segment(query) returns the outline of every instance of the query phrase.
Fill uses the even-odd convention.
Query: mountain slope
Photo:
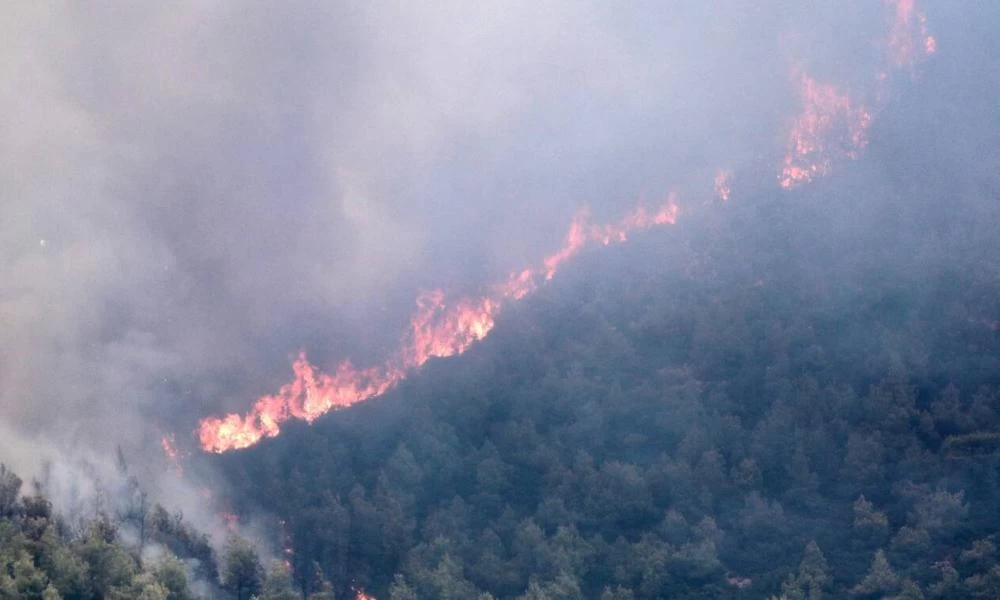
[[[464,356],[434,362],[386,397],[334,414],[251,450],[218,459],[232,477],[245,511],[261,507],[284,520],[296,576],[306,592],[318,565],[343,593],[358,586],[380,597],[472,597],[483,591],[498,597],[733,597],[809,593],[811,586],[838,596],[894,593],[919,587],[933,597],[985,593],[1000,583],[993,547],[1000,520],[992,509],[998,488],[1000,349],[1000,280],[983,259],[997,215],[980,203],[955,204],[949,215],[932,212],[934,193],[904,197],[872,190],[860,166],[798,194],[754,197],[721,209],[695,211],[674,230],[644,234],[623,247],[584,256],[537,297],[505,316],[492,336]]]

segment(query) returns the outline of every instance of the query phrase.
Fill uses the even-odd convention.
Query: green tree
[[[565,573],[560,573],[553,580],[542,583],[535,579],[532,579],[525,593],[521,598],[524,600],[583,600],[582,592],[576,579],[570,575]]]
[[[853,526],[856,530],[867,531],[884,531],[888,529],[889,523],[885,513],[876,511],[872,502],[866,500],[863,494],[858,497],[853,506],[854,516]]]
[[[1000,597],[1000,566],[995,566],[986,572],[974,575],[968,578],[964,581],[962,586],[971,598],[978,600],[992,600]]]
[[[186,572],[184,567],[180,560],[176,557],[168,554],[162,558],[156,565],[154,569],[155,576],[167,591],[167,600],[193,600],[193,595],[190,590]]]
[[[869,571],[862,581],[850,591],[854,595],[865,597],[885,596],[897,590],[900,584],[899,579],[889,563],[884,552],[880,549],[875,554]]]
[[[98,520],[98,524],[93,528],[90,535],[78,552],[86,564],[90,580],[88,587],[99,597],[106,597],[115,590],[126,588],[138,571],[138,566],[133,558],[116,542],[112,527]]]
[[[406,582],[406,578],[401,574],[396,574],[389,589],[389,594],[390,600],[417,600],[418,598],[416,591]]]
[[[9,568],[12,572],[13,587],[16,598],[32,599],[41,597],[48,585],[48,579],[45,573],[34,565],[31,557],[27,552],[21,551],[18,557]]]
[[[252,544],[246,540],[237,536],[231,536],[226,542],[222,564],[222,582],[224,588],[235,596],[237,600],[245,600],[259,593],[263,582],[263,570],[257,553]]]
[[[92,593],[88,571],[88,564],[70,548],[63,544],[59,544],[51,553],[51,562],[48,568],[51,582],[55,587],[67,600],[89,598]]]
[[[931,598],[946,598],[953,597],[959,593],[959,573],[950,562],[944,561],[933,566],[940,573],[940,579],[932,584],[928,588],[928,593]]]
[[[926,530],[919,528],[914,528],[907,526],[903,526],[892,538],[890,542],[890,551],[895,559],[909,562],[913,562],[926,555],[931,550],[931,538]]]
[[[443,600],[461,600],[474,597],[478,592],[475,588],[464,576],[462,564],[448,554],[445,554],[433,570],[416,572],[413,576],[420,597],[431,597]]]
[[[50,584],[43,592],[41,596],[41,600],[63,600],[63,596],[59,592],[57,589]]]
[[[945,490],[939,490],[919,498],[911,517],[918,527],[933,534],[946,535],[952,532],[968,515],[969,507],[964,501],[964,491],[952,493]]]
[[[300,600],[300,594],[294,590],[290,568],[280,561],[274,559],[271,563],[269,568],[259,596],[260,600]]]
[[[899,593],[894,596],[892,596],[890,600],[925,600],[925,597],[919,585],[915,582],[909,579],[905,579],[901,584]]]
[[[600,600],[634,600],[635,596],[632,590],[620,586],[616,586],[613,588],[609,586],[604,588],[600,596]]]
[[[0,519],[5,519],[13,517],[17,512],[20,492],[22,484],[22,480],[14,473],[7,468],[5,464],[0,463]]]
[[[994,544],[990,539],[984,538],[973,542],[971,546],[967,549],[962,551],[959,558],[960,562],[968,568],[972,568],[978,571],[985,571],[996,564],[996,548]]]
[[[135,577],[126,590],[118,591],[113,592],[110,597],[116,599],[127,600],[168,600],[169,596],[169,592],[166,587],[159,582],[152,573],[141,573]]]
[[[786,581],[782,589],[783,595],[790,600],[821,600],[824,596],[824,590],[830,581],[828,564],[816,541],[810,541],[805,548],[803,559],[800,563],[797,576]]]
[[[730,476],[734,484],[742,488],[749,490],[757,488],[762,484],[762,476],[761,471],[755,459],[751,458],[746,458],[732,468]]]

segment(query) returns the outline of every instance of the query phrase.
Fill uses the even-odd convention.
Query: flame
[[[252,446],[262,439],[279,435],[282,423],[292,418],[311,422],[323,414],[385,393],[430,359],[458,355],[487,336],[494,327],[496,317],[509,302],[521,300],[554,276],[561,266],[588,245],[626,242],[631,231],[676,222],[677,207],[672,198],[654,213],[640,207],[615,224],[593,225],[586,210],[574,216],[562,245],[537,266],[513,273],[482,296],[451,299],[440,289],[419,294],[416,309],[398,350],[382,364],[360,370],[349,359],[342,362],[330,373],[321,372],[302,351],[292,364],[294,378],[272,395],[261,396],[245,415],[235,413],[201,420],[198,435],[202,449],[218,453]],[[793,119],[787,137],[787,148],[778,180],[782,188],[790,189],[828,173],[837,159],[856,159],[868,144],[869,131],[876,111],[887,101],[883,92],[876,90],[874,101],[867,103],[798,69],[792,71],[802,104],[802,111]],[[927,32],[926,17],[915,9],[914,0],[883,0],[893,8],[893,21],[886,44],[889,62],[896,67],[913,66],[918,59],[936,51],[936,40]],[[714,180],[716,195],[725,203],[730,198],[730,172],[720,169]],[[880,69],[875,77],[879,90],[889,81],[888,69]]]
[[[720,169],[716,174],[714,180],[714,190],[716,197],[724,203],[730,199],[731,190],[731,186],[730,182],[732,173],[724,169]]]
[[[228,531],[234,534],[239,534],[239,517],[235,513],[227,512],[221,512],[219,515]]]
[[[807,74],[793,70],[793,79],[797,81],[803,106],[802,112],[793,120],[788,136],[788,147],[778,181],[784,189],[790,189],[828,173],[835,161],[843,158],[856,159],[868,144],[868,135],[874,115],[887,101],[888,68],[881,68],[875,74],[876,90],[872,108],[840,91],[832,85],[819,83]],[[912,69],[922,60],[937,51],[937,41],[928,32],[926,15],[916,11],[914,0],[884,0],[892,9],[893,18],[887,40],[888,62],[891,67]]]
[[[916,12],[914,0],[886,0],[894,9],[894,17],[888,40],[889,57],[893,65],[898,68],[913,67],[926,57],[935,53],[937,49],[936,39],[928,33],[926,16],[922,13]]]
[[[355,600],[376,600],[375,597],[367,594],[361,590],[357,590]]]
[[[494,325],[494,316],[500,307],[498,298],[486,297],[471,299],[461,299],[452,304],[448,303],[444,293],[439,290],[422,293],[417,300],[418,310],[411,320],[410,344],[403,351],[403,365],[407,368],[419,367],[432,357],[446,357],[461,353],[474,343],[486,337]]]
[[[561,247],[538,266],[514,273],[484,296],[459,298],[452,301],[440,290],[421,293],[416,300],[417,308],[398,351],[381,366],[359,369],[348,360],[342,361],[331,374],[322,372],[310,363],[302,351],[292,365],[294,380],[280,387],[277,393],[260,397],[246,415],[234,414],[205,418],[200,422],[198,435],[202,450],[218,453],[250,447],[265,438],[278,436],[282,423],[292,418],[310,422],[333,409],[346,407],[384,393],[432,358],[441,358],[460,354],[488,335],[495,325],[496,316],[507,303],[522,299],[554,276],[563,263],[577,254],[588,244],[606,245],[625,242],[631,232],[676,222],[678,209],[672,193],[666,203],[654,212],[641,207],[633,210],[617,223],[591,224],[588,211],[582,211],[575,216]]]
[[[799,75],[799,91],[803,106],[802,112],[794,119],[788,135],[788,148],[779,180],[781,186],[787,190],[810,181],[829,172],[834,159],[843,156],[853,159],[867,146],[872,114],[868,108],[856,102],[832,85],[820,83],[805,73]]]
[[[180,454],[175,444],[175,438],[174,434],[168,434],[161,437],[161,447],[168,462],[168,470],[172,473],[179,476],[183,476],[183,468],[180,461]]]

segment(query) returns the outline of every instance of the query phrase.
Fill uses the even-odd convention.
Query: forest
[[[0,456],[0,600],[638,600],[642,599],[931,600],[1000,598],[1000,116],[994,3],[976,0],[968,13],[941,7],[930,21],[917,17],[913,2],[880,3],[921,35],[927,56],[941,46],[934,58],[848,78],[880,98],[865,110],[827,84],[900,36],[891,28],[862,44],[863,24],[818,39],[847,44],[835,52],[808,37],[773,33],[782,44],[737,46],[717,14],[706,8],[704,27],[678,30],[676,51],[705,36],[706,49],[743,57],[717,74],[699,60],[681,69],[686,86],[715,81],[683,105],[727,101],[682,127],[675,123],[701,111],[659,114],[675,93],[673,78],[644,89],[647,63],[667,62],[659,20],[630,15],[643,36],[612,38],[642,69],[602,62],[608,46],[569,46],[539,62],[581,59],[580,70],[625,73],[602,103],[577,90],[575,70],[552,72],[561,94],[544,85],[508,99],[506,76],[548,83],[549,73],[512,65],[497,88],[481,85],[477,76],[497,70],[446,45],[429,56],[459,60],[431,68],[422,54],[391,78],[347,42],[390,41],[393,60],[409,59],[408,38],[448,36],[452,20],[426,30],[404,10],[393,30],[348,20],[331,30],[299,31],[319,17],[303,11],[283,35],[265,35],[282,11],[255,13],[249,30],[222,18],[174,68],[128,62],[128,73],[152,73],[138,109],[117,96],[98,101],[100,89],[137,84],[108,65],[184,39],[171,7],[119,49],[103,47],[86,69],[97,81],[38,85],[76,91],[109,121],[42,115],[20,138],[47,141],[9,169],[38,172],[37,195],[19,190],[33,226],[11,238],[29,259],[3,271],[3,310],[20,308],[24,322],[4,344],[14,374],[0,426],[50,432]],[[469,254],[434,273],[470,279],[530,251],[540,236],[488,252],[527,221],[571,208],[566,196],[593,194],[595,213],[611,213],[686,168],[676,224],[631,232],[627,243],[586,247],[530,296],[505,306],[488,336],[453,357],[431,358],[385,393],[309,422],[288,418],[275,438],[219,455],[195,450],[198,419],[247,407],[241,393],[272,374],[260,365],[305,346],[323,369],[350,355],[351,335],[340,347],[337,307],[371,304],[342,318],[392,307],[442,255]],[[140,439],[159,473],[118,447],[117,476],[69,510],[45,473],[16,473],[11,464],[62,435],[67,441]],[[740,73],[758,55],[785,53],[785,43],[830,56],[805,87],[821,104],[794,117],[801,104],[772,72]],[[800,186],[782,190],[780,154],[790,138],[781,130],[739,120],[774,102],[774,112],[824,133],[788,146],[827,151]],[[338,61],[303,64],[319,40],[334,40],[358,68],[331,80],[329,95],[303,94]],[[349,303],[350,277],[372,264],[415,263],[398,281],[384,282]],[[379,193],[398,201],[416,234],[445,240],[417,261],[410,229],[385,225]],[[200,510],[227,525],[211,531],[151,490],[186,489]],[[79,148],[46,133],[63,122],[74,135],[110,135],[119,117],[137,132]],[[516,37],[522,21],[510,16],[496,56],[544,51]],[[60,66],[88,39],[106,38],[107,16],[43,63]],[[168,83],[206,86],[196,101],[169,108]],[[552,95],[543,112],[494,114],[476,103],[531,104]],[[428,76],[433,94],[399,108],[409,77]],[[711,194],[717,156],[733,157],[724,199]],[[168,465],[152,432],[175,432],[182,454]],[[801,17],[761,9],[752,24],[768,30]],[[252,53],[240,45],[213,53],[209,40],[271,43]],[[373,353],[390,334],[364,320],[372,339],[357,344]],[[470,79],[468,95],[453,97],[446,75]],[[329,110],[350,127],[344,135],[314,114]],[[616,116],[633,101],[656,118]],[[370,71],[376,86],[352,91],[349,83]],[[215,76],[249,59],[245,78]],[[837,121],[845,110],[862,121],[857,130]],[[142,146],[148,128],[170,144]],[[99,210],[84,208],[116,193],[122,197]],[[482,42],[455,20],[460,39]],[[31,52],[34,24],[19,43]],[[494,220],[505,227],[476,239]],[[552,126],[562,145],[545,146]],[[365,173],[388,173],[366,187]],[[48,198],[66,191],[65,206]]]
[[[290,425],[282,436],[241,452],[199,458],[225,473],[234,512],[269,524],[265,538],[237,532],[214,543],[175,514],[149,502],[122,455],[118,460],[126,485],[80,518],[55,514],[40,481],[26,486],[9,468],[0,469],[0,597],[23,599],[353,598],[442,599],[825,598],[1000,598],[1000,476],[1000,276],[993,253],[999,211],[975,195],[954,196],[947,212],[936,208],[945,183],[932,172],[898,181],[893,194],[873,192],[860,162],[844,172],[792,195],[769,191],[691,211],[681,226],[638,234],[629,244],[584,254],[534,297],[503,315],[493,335],[461,356],[437,360],[384,396],[307,424]],[[886,144],[901,172],[913,172],[920,155]]]
[[[843,176],[783,198],[769,192],[691,215],[684,227],[638,236],[627,245],[585,255],[540,295],[505,316],[492,336],[463,356],[436,361],[387,396],[294,428],[269,443],[217,459],[232,480],[238,509],[274,515],[283,525],[273,543],[286,551],[296,588],[304,597],[328,581],[339,598],[363,590],[379,598],[627,599],[632,598],[1000,598],[998,468],[1000,453],[1000,285],[994,255],[998,210],[974,196],[954,197],[946,212],[935,208],[943,184],[930,174],[897,181],[895,195],[865,190],[863,166]],[[903,173],[914,155],[887,145]]]
[[[282,599],[381,598],[504,599],[773,598],[777,599],[866,598],[1000,598],[1000,476],[1000,276],[993,253],[999,211],[975,195],[954,196],[947,212],[936,208],[944,184],[932,172],[896,183],[905,193],[873,193],[861,164],[796,194],[763,193],[690,211],[682,226],[638,234],[626,245],[585,253],[536,296],[503,315],[493,335],[461,356],[433,361],[388,394],[316,421],[290,425],[282,436],[247,450],[197,459],[226,474],[229,500],[236,514],[268,524],[265,537],[234,529],[226,540],[213,540],[148,498],[120,455],[124,485],[82,516],[64,517],[53,510],[43,482],[25,483],[6,467],[0,469],[0,597],[16,599]],[[907,152],[886,144],[903,171],[914,172]]]
[[[118,455],[125,485],[117,489],[109,488],[94,498],[94,505],[70,518],[56,512],[46,495],[44,483],[34,479],[27,490],[21,477],[0,463],[0,598],[7,600],[194,600],[198,598],[217,598],[289,600],[299,599],[286,564],[273,560],[266,571],[254,543],[233,532],[216,551],[208,536],[195,530],[180,513],[169,513],[163,506],[149,502],[136,477],[128,474],[122,454]],[[330,600],[334,597],[329,584],[317,580],[311,600]]]

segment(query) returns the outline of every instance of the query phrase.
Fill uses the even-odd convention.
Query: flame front
[[[631,231],[675,222],[678,210],[672,198],[655,213],[639,207],[617,223],[600,225],[591,223],[587,211],[575,216],[561,247],[536,266],[513,273],[482,296],[451,299],[440,290],[419,294],[414,315],[397,351],[382,364],[360,370],[348,360],[341,362],[332,373],[324,373],[310,363],[303,351],[293,363],[294,378],[275,394],[260,397],[247,413],[205,418],[200,422],[198,435],[202,449],[218,453],[252,446],[262,439],[279,435],[282,423],[292,418],[310,422],[329,411],[381,395],[432,358],[458,355],[489,334],[499,313],[509,303],[526,297],[555,275],[559,268],[588,245],[626,242]],[[788,190],[828,173],[838,160],[857,158],[866,147],[873,118],[887,100],[882,88],[889,82],[889,69],[913,68],[937,49],[937,41],[928,33],[925,16],[915,8],[914,0],[883,0],[891,10],[891,25],[884,43],[886,65],[875,73],[876,92],[867,96],[850,95],[832,84],[821,82],[799,69],[792,71],[803,109],[790,122],[786,151],[778,177],[779,185]],[[715,195],[724,202],[729,200],[731,172],[720,170],[714,179]]]
[[[784,188],[789,189],[825,174],[829,171],[834,160],[841,157],[856,158],[868,143],[867,137],[872,118],[869,109],[852,101],[850,97],[838,91],[834,86],[819,83],[807,74],[799,74],[799,91],[803,106],[803,112],[795,118],[788,134],[788,148],[778,183]]]
[[[918,63],[937,51],[937,41],[928,32],[926,16],[916,10],[914,0],[884,0],[891,10],[892,18],[888,36],[884,43],[888,65],[875,74],[876,89],[874,101],[868,103],[851,96],[829,84],[820,83],[805,73],[793,70],[793,79],[797,84],[803,108],[789,129],[787,150],[778,181],[783,188],[790,189],[828,173],[835,162],[842,159],[856,159],[868,144],[868,136],[874,114],[888,101],[884,88],[888,82],[890,68],[908,69],[912,76]]]
[[[322,372],[309,362],[303,351],[293,363],[294,380],[280,387],[277,394],[260,397],[246,415],[230,414],[221,417],[207,417],[200,422],[198,436],[203,450],[217,453],[249,447],[264,438],[278,436],[282,423],[292,418],[311,422],[328,411],[348,406],[382,394],[402,381],[408,373],[430,360],[459,354],[487,336],[494,327],[496,316],[507,303],[522,299],[554,276],[560,266],[590,244],[607,245],[626,241],[631,232],[676,222],[678,210],[672,193],[667,202],[654,212],[639,206],[615,224],[592,224],[586,211],[576,215],[560,248],[537,267],[521,270],[490,289],[490,293],[481,297],[466,297],[452,301],[440,290],[421,293],[416,300],[417,309],[410,321],[410,327],[397,352],[381,366],[359,369],[348,360],[341,362],[332,374]]]
[[[924,58],[936,52],[937,46],[936,39],[928,33],[927,20],[925,14],[916,12],[914,0],[885,0],[894,10],[894,18],[889,35],[888,44],[890,59],[893,65],[898,68],[912,68]]]

